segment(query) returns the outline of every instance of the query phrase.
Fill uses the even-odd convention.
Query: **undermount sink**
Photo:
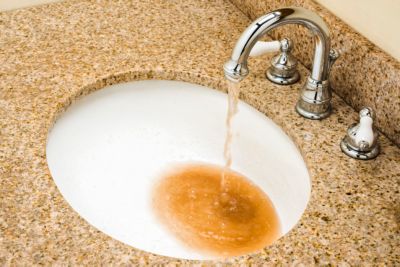
[[[161,172],[171,164],[182,162],[200,162],[224,165],[223,152],[226,131],[225,124],[227,109],[227,95],[216,90],[185,82],[147,80],[113,85],[93,93],[77,101],[59,118],[48,136],[47,151],[47,161],[52,176],[62,195],[75,211],[89,223],[109,236],[141,250],[167,256],[189,259],[208,259],[213,257],[194,251],[178,241],[159,223],[152,212],[150,196],[154,183]],[[239,111],[235,117],[233,125],[235,134],[232,146],[233,163],[231,168],[246,176],[267,194],[275,207],[281,223],[282,236],[295,226],[305,209],[310,196],[311,186],[308,171],[301,155],[289,137],[271,120],[248,104],[239,101]]]

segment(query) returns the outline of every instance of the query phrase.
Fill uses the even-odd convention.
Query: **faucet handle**
[[[263,55],[267,53],[270,53],[279,51],[281,48],[281,42],[279,41],[267,41],[269,42],[263,41],[257,41],[250,52],[250,55],[251,57],[255,57]]]
[[[276,56],[272,58],[271,62],[271,66],[266,72],[266,76],[271,82],[282,85],[287,85],[295,83],[299,80],[300,76],[297,68],[298,62],[296,58],[292,55],[291,51],[293,47],[292,41],[288,38],[285,38],[280,41],[280,53]]]
[[[292,84],[298,81],[300,77],[297,67],[298,61],[291,53],[293,46],[292,42],[289,38],[285,38],[280,41],[270,41],[266,42],[262,41],[258,41],[253,47],[250,53],[250,56],[253,57],[259,56],[268,53],[281,51],[278,55],[272,58],[271,63],[272,66],[268,69],[266,73],[266,77],[271,81],[277,84],[283,85],[287,85]]]
[[[327,70],[329,75],[330,74],[332,67],[336,61],[340,56],[339,50],[338,52],[336,49],[330,49],[329,54],[329,59],[328,70]]]
[[[354,124],[351,126],[349,128],[346,135],[341,142],[341,148],[344,153],[349,156],[357,159],[361,159],[366,160],[375,158],[379,154],[380,148],[378,142],[378,131],[374,128],[373,123],[375,117],[374,113],[372,109],[367,107],[362,109],[359,114],[360,118],[359,124]]]

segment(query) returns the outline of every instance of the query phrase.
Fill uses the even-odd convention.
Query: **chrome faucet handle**
[[[354,124],[349,127],[346,135],[341,142],[341,148],[344,153],[352,158],[366,160],[375,158],[379,154],[380,150],[378,139],[378,132],[373,125],[373,120],[376,118],[372,109],[367,107],[362,109],[359,113],[360,117],[360,121],[358,124]]]
[[[329,76],[331,72],[332,67],[336,61],[340,56],[340,54],[338,50],[332,48],[331,50],[330,48],[329,55],[328,72],[328,79],[329,77]]]
[[[271,66],[266,72],[266,76],[271,82],[282,85],[288,85],[296,83],[300,77],[299,73],[297,69],[298,61],[292,54],[291,51],[293,47],[293,43],[289,38],[285,38],[280,41],[280,54],[272,58],[271,62]]]
[[[300,76],[297,69],[298,61],[291,53],[293,46],[293,42],[289,38],[285,38],[280,41],[272,41],[266,42],[262,41],[258,41],[254,46],[250,53],[251,57],[259,56],[267,53],[276,52],[280,51],[280,53],[276,56],[271,59],[271,65],[266,72],[266,78],[270,80],[271,82],[282,85],[287,85],[295,83],[299,80]]]

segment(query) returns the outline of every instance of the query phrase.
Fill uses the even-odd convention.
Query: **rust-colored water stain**
[[[164,175],[156,186],[153,195],[154,210],[161,221],[175,236],[187,245],[197,250],[224,257],[241,255],[259,250],[270,244],[280,236],[280,227],[279,220],[273,205],[266,194],[259,188],[241,174],[225,169],[223,184],[221,180],[224,168],[215,165],[201,164],[186,164],[178,166]]]

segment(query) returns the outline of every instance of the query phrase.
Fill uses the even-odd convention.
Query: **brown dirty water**
[[[236,256],[257,251],[274,242],[280,235],[280,224],[279,219],[272,203],[263,191],[244,176],[229,169],[215,165],[190,163],[178,165],[164,174],[154,188],[153,197],[153,206],[157,216],[167,229],[186,245],[194,249],[210,254],[223,257]],[[223,184],[221,182],[223,171],[225,175]]]

